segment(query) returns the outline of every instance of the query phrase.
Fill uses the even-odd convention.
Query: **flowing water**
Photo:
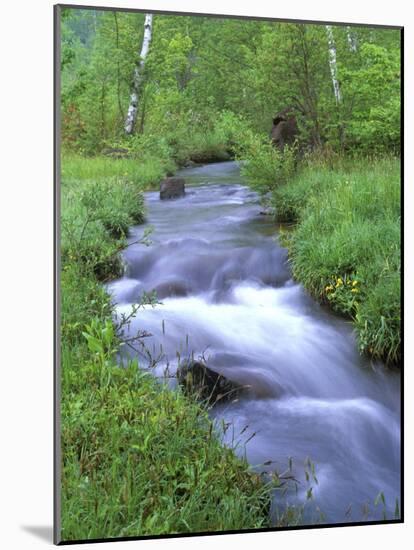
[[[202,356],[214,370],[248,387],[248,392],[237,401],[224,403],[213,408],[210,414],[226,427],[223,439],[260,471],[283,471],[291,467],[291,473],[298,482],[297,492],[292,485],[283,499],[292,505],[305,502],[304,522],[315,521],[318,507],[323,514],[323,523],[383,519],[384,501],[373,504],[377,495],[383,491],[387,518],[393,519],[396,499],[400,500],[400,376],[370,364],[358,355],[351,325],[324,310],[307,295],[302,286],[292,280],[286,250],[278,244],[275,227],[266,216],[261,215],[258,196],[243,184],[237,164],[229,162],[182,170],[187,182],[185,198],[161,202],[158,192],[145,193],[148,225],[152,226],[151,245],[133,244],[124,253],[126,275],[108,286],[120,314],[129,313],[144,291],[156,290],[162,305],[141,309],[131,324],[131,331],[144,330],[152,334],[144,342],[156,364],[155,370],[160,376],[167,366],[172,374],[180,357]],[[131,228],[130,243],[142,236],[143,226]],[[313,478],[307,458],[313,463],[316,482]],[[142,364],[149,360],[147,354],[140,353]],[[312,499],[306,498],[312,486]],[[282,498],[275,494],[275,503]]]

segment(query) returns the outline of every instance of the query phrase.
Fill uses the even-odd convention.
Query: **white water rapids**
[[[230,162],[183,170],[182,174],[190,184],[184,198],[161,202],[158,193],[146,193],[147,224],[153,227],[150,246],[132,245],[123,253],[127,268],[124,276],[108,286],[119,313],[129,313],[144,291],[156,289],[162,305],[139,310],[130,331],[145,330],[152,334],[144,341],[152,356],[159,359],[155,372],[160,376],[167,365],[172,373],[177,363],[177,356],[204,356],[208,365],[232,380],[250,386],[248,394],[237,401],[217,406],[211,411],[211,416],[230,424],[223,439],[260,471],[285,471],[292,460],[292,473],[299,482],[297,493],[291,488],[282,500],[276,496],[274,503],[305,504],[304,522],[316,520],[320,508],[323,523],[383,519],[384,505],[381,499],[374,505],[375,496],[383,492],[387,519],[393,519],[396,500],[400,498],[400,375],[386,370],[380,365],[372,365],[359,356],[350,324],[325,311],[309,297],[301,286],[292,280],[286,252],[278,243],[275,228],[269,219],[261,215],[258,196],[243,185],[237,164]],[[305,462],[309,456],[314,465],[317,481],[305,478]],[[131,227],[130,243],[143,235],[143,226]],[[313,498],[305,500],[311,486]]]

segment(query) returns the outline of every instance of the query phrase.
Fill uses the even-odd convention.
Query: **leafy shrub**
[[[242,116],[238,115],[231,111],[223,111],[218,114],[216,122],[214,127],[217,134],[220,138],[222,142],[226,144],[226,148],[234,155],[242,156],[244,150],[248,150],[250,145],[255,141],[256,137],[249,124]]]
[[[286,146],[283,152],[274,146],[268,138],[261,134],[255,133],[244,118],[228,111],[224,111],[220,114],[215,127],[216,131],[241,163],[241,172],[249,185],[261,195],[263,196],[287,182],[293,175],[296,169],[296,147]]]
[[[243,161],[241,172],[251,187],[262,195],[273,191],[290,180],[294,173],[296,168],[296,153],[295,148],[286,146],[283,152],[273,146],[271,142],[265,142],[257,139],[245,148],[243,152]]]

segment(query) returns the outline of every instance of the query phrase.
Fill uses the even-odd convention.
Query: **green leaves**
[[[259,136],[256,136],[248,142],[243,149],[242,157],[245,162],[241,167],[241,172],[253,189],[257,191],[263,196],[269,192],[273,192],[280,186],[286,184],[293,175],[295,171],[296,148],[287,146],[282,152],[268,141],[261,140]]]
[[[112,349],[112,335],[108,320],[104,323],[93,320],[86,328],[84,337],[96,359],[91,360],[89,348],[76,358],[75,350],[64,354],[62,400],[62,522],[64,539],[103,538],[119,536],[133,536],[213,530],[255,528],[268,525],[269,490],[250,469],[246,462],[239,460],[231,449],[223,446],[206,413],[200,406],[188,400],[178,391],[173,392],[148,375],[143,375],[135,363],[126,363],[122,369],[112,360],[101,362],[98,357]]]
[[[93,353],[99,353],[97,354],[103,353],[104,349],[101,341],[97,339],[97,338],[86,332],[82,332],[83,336],[87,339],[88,345],[89,350]]]
[[[141,453],[145,453],[147,451],[150,439],[151,439],[152,435],[150,432],[145,438],[143,444],[139,445],[140,444],[135,444],[131,445],[131,449],[135,450]]]
[[[117,351],[117,340],[114,327],[112,320],[107,319],[103,324],[99,318],[94,318],[89,325],[86,325],[85,329],[82,333],[87,342],[89,351],[90,351],[97,361],[103,364],[114,356]]]
[[[344,66],[342,67],[344,93],[353,98],[353,108],[352,117],[347,123],[349,138],[354,146],[370,152],[376,151],[399,150],[400,142],[400,54],[398,45],[390,49],[374,43],[363,43],[360,48],[358,56],[359,61],[358,65],[351,68]]]
[[[222,110],[243,116],[254,131],[264,136],[270,131],[272,114],[291,104],[304,114],[299,122],[303,142],[318,145],[326,139],[336,149],[350,148],[381,151],[399,148],[400,47],[398,30],[331,27],[335,42],[339,84],[341,89],[341,103],[337,103],[334,98],[329,67],[329,50],[325,27],[321,25],[211,19],[200,17],[158,15],[154,19],[153,39],[146,63],[144,88],[138,117],[137,134],[161,138],[171,133],[182,141],[182,136],[211,130]],[[66,10],[67,14],[62,24],[63,140],[66,147],[89,154],[101,150],[106,144],[116,142],[123,134],[123,121],[129,98],[131,80],[143,31],[143,14]]]

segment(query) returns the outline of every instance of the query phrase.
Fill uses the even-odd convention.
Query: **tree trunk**
[[[312,123],[310,131],[313,146],[317,148],[321,146],[321,137],[318,110],[318,97],[315,85],[312,80],[312,75],[309,66],[310,58],[311,58],[306,30],[306,26],[297,25],[300,38],[300,50],[302,70],[302,74],[298,74],[306,115]]]
[[[335,97],[337,104],[341,103],[341,94],[339,82],[337,76],[336,48],[331,25],[327,25],[326,27],[328,39],[329,55],[329,62],[331,74],[332,83]]]
[[[131,135],[133,132],[137,117],[140,94],[143,82],[143,74],[145,66],[145,63],[152,37],[152,21],[153,17],[152,14],[146,14],[144,26],[144,33],[141,51],[139,59],[135,69],[129,106],[125,122],[124,128],[126,135]]]
[[[146,97],[147,95],[145,91],[142,97],[141,117],[140,115],[139,129],[138,130],[139,134],[143,134],[144,133],[144,129],[146,110]]]
[[[357,39],[354,32],[352,32],[351,27],[347,25],[346,29],[347,39],[349,47],[349,51],[356,52],[358,48]]]
[[[119,51],[120,53],[119,46],[119,27],[118,23],[117,12],[114,11],[113,13],[115,25],[116,43],[117,67],[117,98],[119,114],[120,119],[119,120],[119,124],[122,124],[124,117],[122,105],[121,100],[121,79],[120,72]]]
[[[336,47],[333,34],[332,27],[328,25],[326,27],[328,39],[329,58],[329,62],[333,89],[337,106],[338,122],[338,137],[341,150],[345,149],[344,148],[345,142],[345,132],[344,121],[341,115],[342,107],[342,98],[339,81],[338,80],[337,70]]]

